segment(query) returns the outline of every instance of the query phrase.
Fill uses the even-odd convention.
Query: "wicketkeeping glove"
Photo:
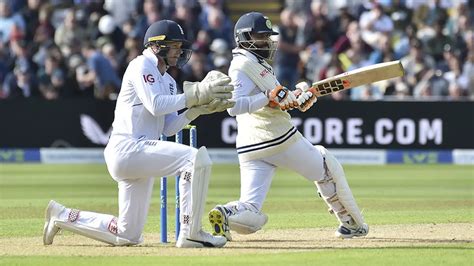
[[[294,108],[296,108],[298,105],[297,99],[293,92],[284,87],[280,85],[278,85],[278,86],[271,90],[266,90],[265,94],[269,100],[269,106],[275,108],[275,107],[279,107],[283,110],[288,110]]]
[[[231,108],[235,105],[235,101],[218,99],[214,99],[209,103],[205,105],[196,106],[189,109],[185,112],[186,117],[190,120],[195,120],[198,116],[208,114],[225,111],[226,109]]]
[[[183,90],[185,95],[186,101],[186,107],[190,108],[190,107],[202,105],[210,103],[214,99],[228,100],[232,98],[233,86],[229,84],[231,81],[230,77],[218,71],[210,71],[206,76],[201,82],[191,82],[185,81],[183,85]]]

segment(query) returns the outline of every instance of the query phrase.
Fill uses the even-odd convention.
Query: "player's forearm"
[[[185,100],[184,95],[155,95],[150,99],[146,98],[143,102],[148,111],[154,115],[154,116],[158,116],[165,115],[176,112],[185,108]]]
[[[250,96],[238,97],[240,98],[235,99],[236,105],[232,108],[228,109],[228,111],[229,115],[234,116],[245,113],[252,113],[268,104],[269,101],[265,94],[261,93],[257,93],[257,94]]]
[[[167,115],[165,118],[165,122],[163,130],[163,134],[166,136],[170,136],[174,135],[181,130],[187,125],[191,122],[185,115],[185,113],[184,112],[179,115],[176,115],[176,113]]]

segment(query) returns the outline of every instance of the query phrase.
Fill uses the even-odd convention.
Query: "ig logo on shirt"
[[[149,75],[143,75],[143,80],[144,78],[145,83],[149,83],[152,84],[156,81],[155,80],[152,74],[147,74]]]

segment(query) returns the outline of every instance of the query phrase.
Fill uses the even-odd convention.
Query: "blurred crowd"
[[[233,38],[233,22],[229,10],[230,0],[0,0],[0,99],[36,97],[51,100],[65,98],[87,97],[101,99],[115,99],[120,89],[121,79],[128,63],[143,51],[143,35],[150,24],[160,19],[172,19],[182,26],[194,52],[188,64],[180,70],[171,67],[170,72],[180,84],[185,80],[200,81],[212,68],[227,72],[235,45]],[[287,0],[277,2],[281,4],[279,23],[273,26],[278,32],[279,46],[273,64],[277,77],[281,83],[291,89],[301,80],[312,82],[363,66],[394,60],[401,60],[406,72],[403,78],[380,82],[324,97],[330,100],[378,100],[382,99],[409,100],[461,100],[474,99],[474,1],[459,0]]]

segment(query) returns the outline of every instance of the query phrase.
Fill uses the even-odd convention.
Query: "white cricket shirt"
[[[160,135],[163,134],[170,136],[177,132],[190,122],[183,114],[178,115],[177,111],[185,108],[185,98],[184,94],[177,95],[177,88],[175,80],[166,72],[162,75],[157,68],[158,60],[152,52],[146,49],[142,54],[130,62],[125,72],[122,83],[121,90],[118,97],[115,110],[115,115],[111,137],[118,136],[124,136],[132,138],[159,139]]]

